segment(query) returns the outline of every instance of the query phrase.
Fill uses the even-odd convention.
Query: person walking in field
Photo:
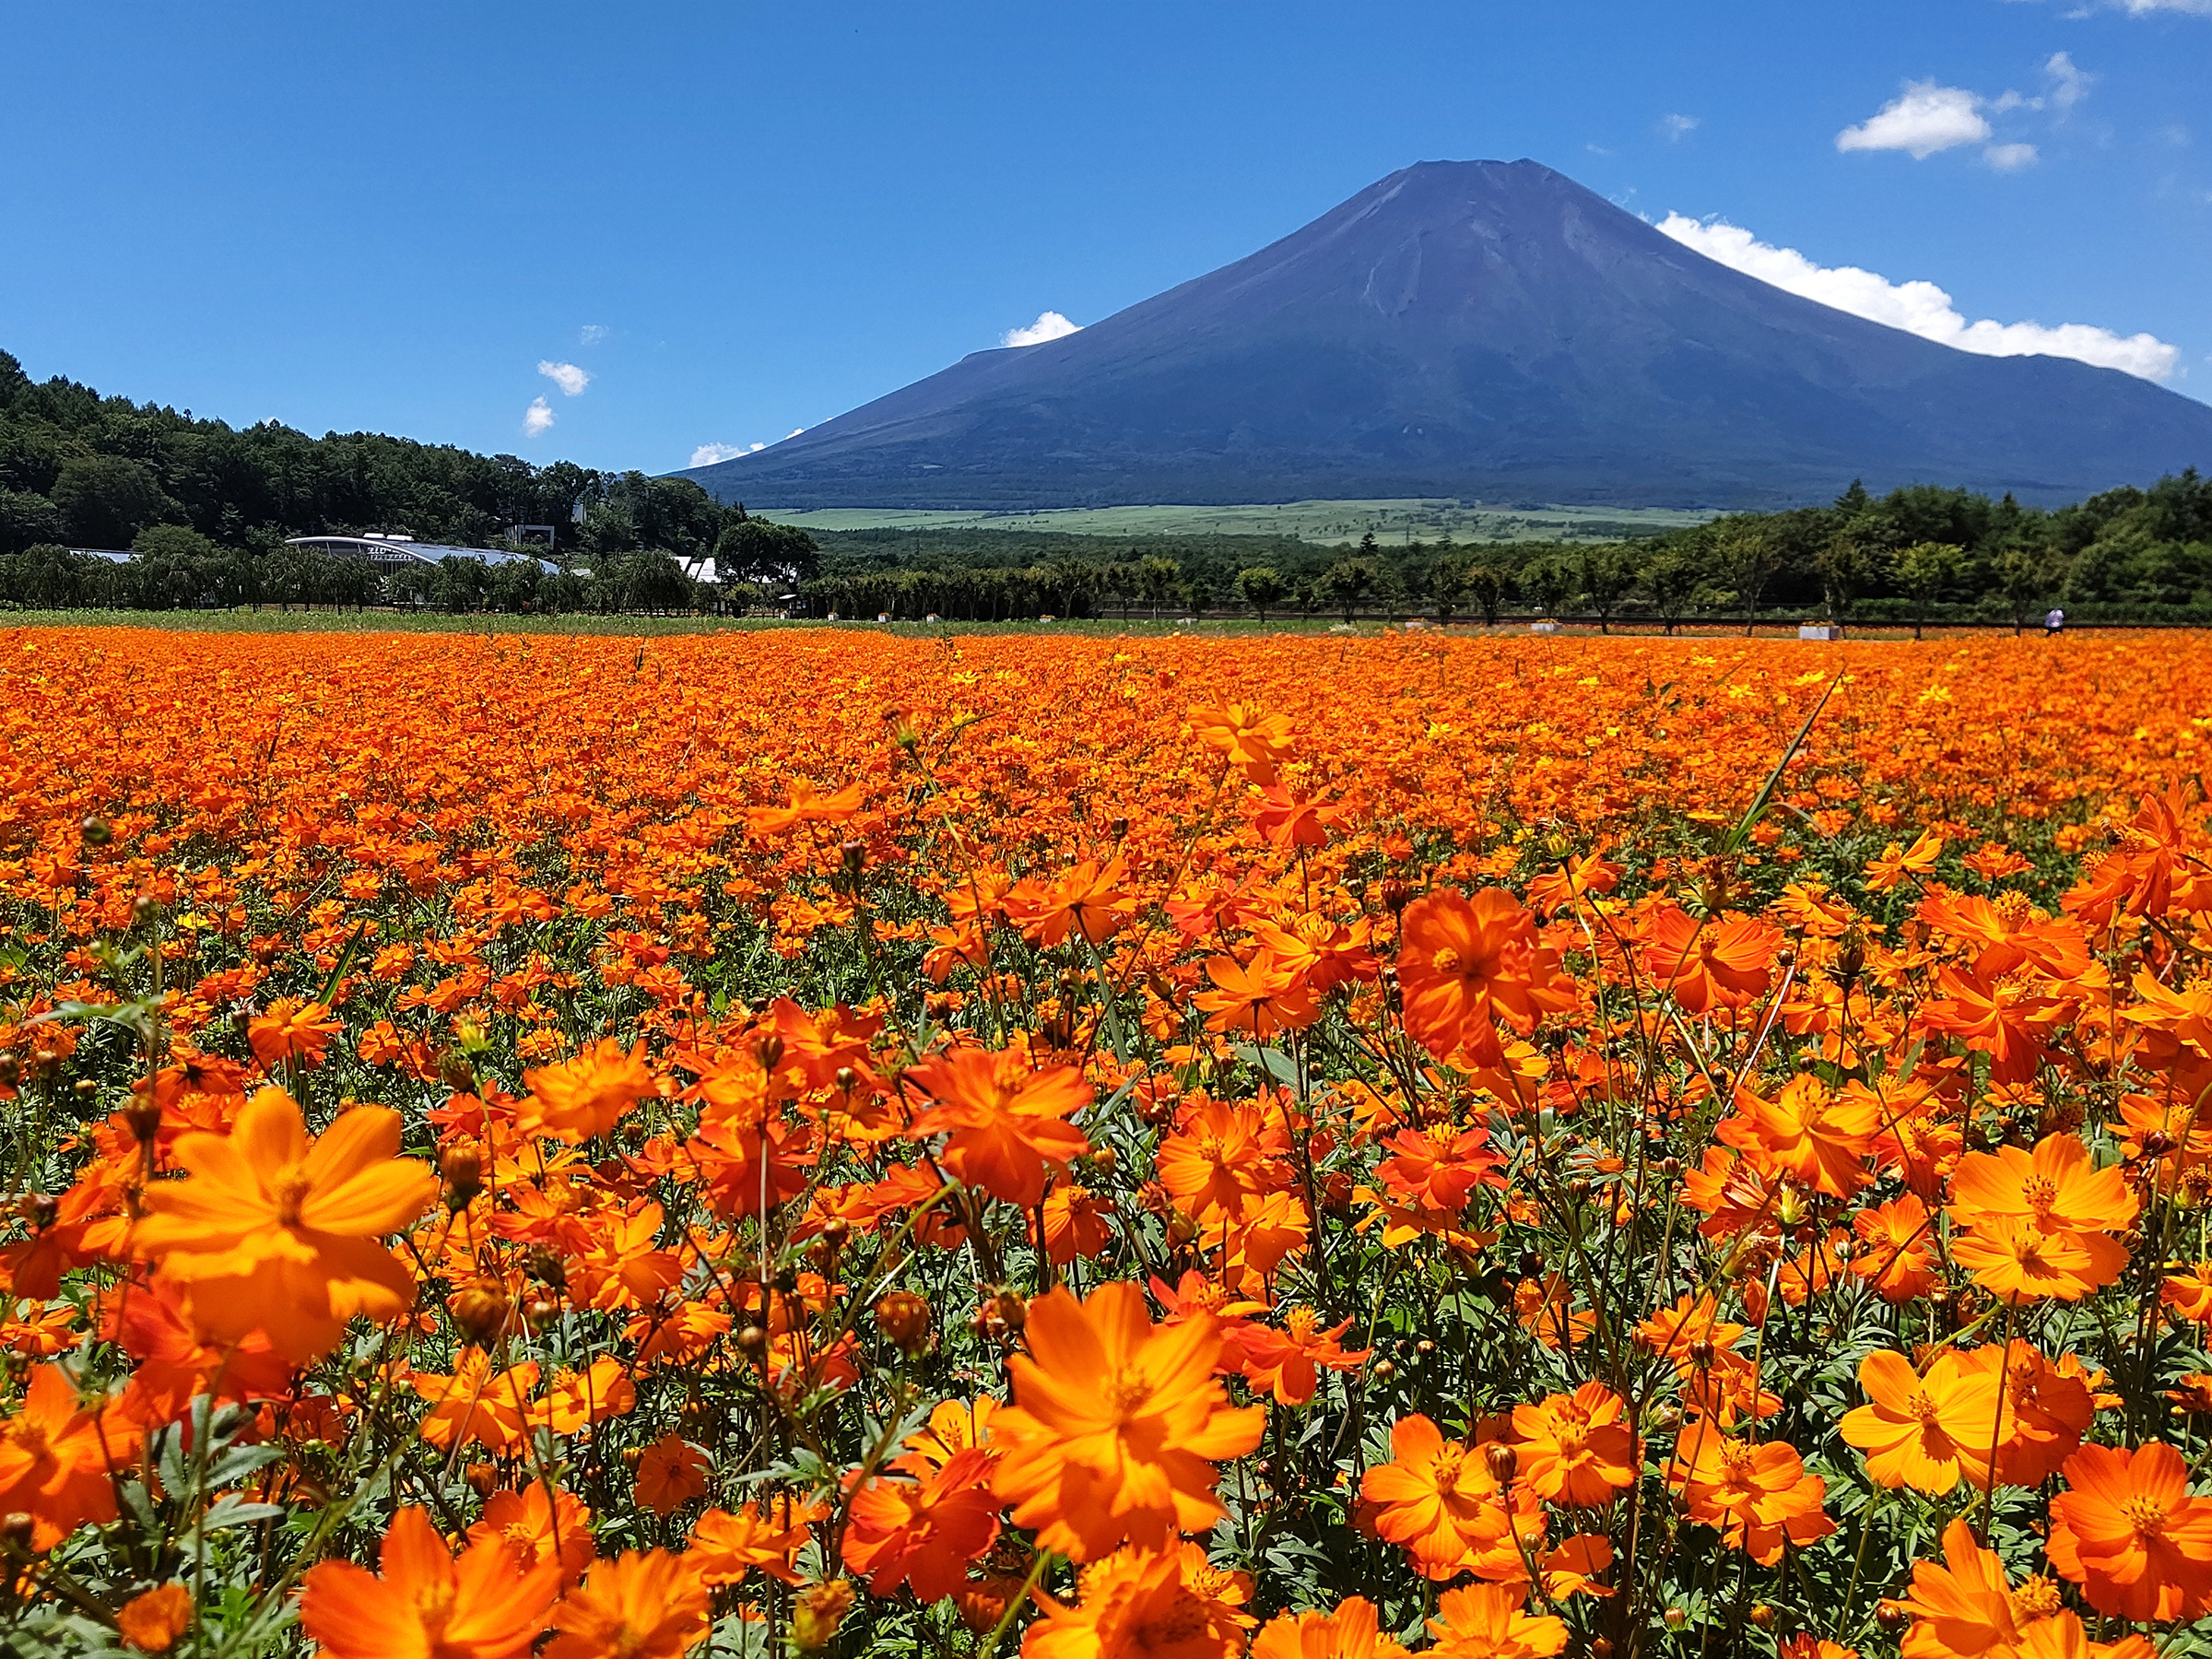
[[[2063,608],[2053,607],[2046,615],[2044,621],[2044,629],[2047,636],[2054,636],[2063,632],[2065,620],[2065,615]]]

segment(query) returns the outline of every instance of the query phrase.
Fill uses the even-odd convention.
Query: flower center
[[[434,1645],[441,1641],[454,1611],[456,1597],[454,1585],[449,1582],[429,1584],[417,1590],[413,1597],[413,1605],[420,1625]]]
[[[1207,1620],[1201,1602],[1186,1588],[1178,1588],[1168,1606],[1157,1611],[1129,1632],[1135,1651],[1139,1653],[1177,1648],[1206,1633]]]
[[[1456,1493],[1463,1471],[1465,1453],[1458,1446],[1446,1446],[1437,1455],[1432,1465],[1435,1486],[1440,1495],[1449,1497]]]
[[[22,1450],[26,1456],[35,1460],[44,1457],[48,1453],[49,1441],[44,1426],[23,1415],[7,1425],[5,1432],[8,1441]]]
[[[2011,1595],[2011,1605],[2017,1622],[2029,1623],[2052,1616],[2059,1611],[2063,1604],[2056,1583],[2048,1577],[2039,1574],[2029,1577]]]
[[[2163,1532],[2168,1517],[2166,1506],[2154,1498],[2145,1494],[2136,1494],[2130,1497],[2123,1506],[2123,1513],[2139,1535],[2155,1537]]]
[[[1285,1332],[1294,1342],[1304,1344],[1312,1338],[1318,1324],[1318,1316],[1313,1310],[1304,1307],[1294,1307],[1285,1316]]]
[[[1117,1423],[1125,1425],[1133,1420],[1152,1395],[1153,1384],[1135,1371],[1125,1368],[1117,1371],[1105,1387],[1105,1396],[1112,1408]]]
[[[1907,1408],[1911,1416],[1925,1428],[1936,1425],[1939,1413],[1939,1406],[1925,1390],[1916,1391]]]
[[[1465,961],[1460,952],[1452,947],[1445,947],[1438,949],[1431,955],[1431,965],[1438,973],[1447,977],[1459,975],[1465,970]]]
[[[2021,1194],[2039,1220],[2046,1216],[2055,1202],[2057,1192],[2055,1182],[2046,1176],[2031,1175],[2022,1182]]]
[[[269,1183],[268,1192],[277,1209],[279,1222],[288,1228],[300,1225],[301,1205],[312,1188],[312,1182],[300,1163],[286,1165]]]

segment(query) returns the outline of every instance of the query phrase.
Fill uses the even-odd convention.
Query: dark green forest
[[[1660,624],[1820,618],[1850,623],[2024,622],[2055,603],[2079,621],[2212,622],[2212,483],[2191,471],[2052,511],[1931,486],[1872,496],[1855,485],[1830,506],[1721,516],[1702,525],[1630,541],[1324,545],[1268,536],[1110,537],[992,529],[806,533],[717,503],[691,481],[530,462],[367,433],[309,435],[270,421],[244,429],[96,392],[65,378],[35,382],[0,351],[0,606],[46,608],[93,606],[159,609],[271,605],[405,606],[467,612],[693,610],[991,620],[1034,617],[1312,616],[1559,617]],[[455,559],[393,572],[285,546],[288,535],[404,533],[421,541],[537,552],[558,569]],[[132,551],[125,563],[70,550]]]

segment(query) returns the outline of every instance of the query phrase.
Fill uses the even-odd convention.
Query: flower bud
[[[930,1312],[925,1300],[912,1290],[894,1289],[885,1294],[877,1303],[874,1313],[877,1328],[883,1337],[911,1355],[918,1353],[926,1343],[930,1333]]]
[[[465,1287],[453,1293],[447,1307],[455,1325],[476,1345],[488,1348],[494,1345],[505,1325],[512,1306],[501,1280],[488,1275],[480,1275]]]
[[[1485,1453],[1486,1465],[1492,1477],[1501,1488],[1510,1486],[1517,1471],[1517,1452],[1513,1446],[1504,1441],[1493,1441],[1487,1448]]]
[[[440,1161],[444,1182],[444,1200],[449,1211],[456,1214],[464,1210],[483,1189],[481,1154],[474,1146],[459,1145],[447,1149]]]
[[[88,815],[80,823],[80,838],[87,846],[103,847],[110,843],[112,837],[112,828],[106,820],[95,815]]]

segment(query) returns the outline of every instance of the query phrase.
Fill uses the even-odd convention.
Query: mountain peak
[[[1964,485],[2049,502],[2212,460],[2212,408],[2112,371],[2053,358],[1979,358],[1800,299],[1704,258],[1553,169],[1525,160],[1420,161],[1390,174],[1278,241],[1070,335],[1038,345],[986,351],[763,452],[688,473],[719,497],[777,506],[948,506],[996,508],[1412,497],[1621,505],[1748,507],[1827,499],[1857,477],[1879,487],[1915,481]]]

